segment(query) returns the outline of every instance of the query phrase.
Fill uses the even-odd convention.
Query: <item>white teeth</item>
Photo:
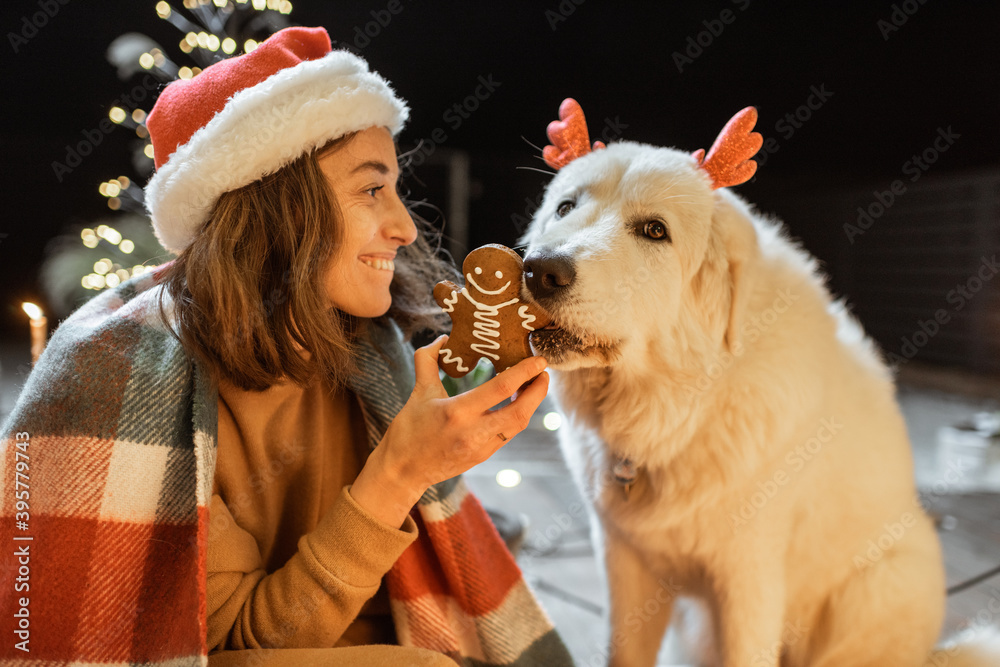
[[[380,270],[394,271],[394,261],[390,259],[363,259],[364,263],[373,268]]]

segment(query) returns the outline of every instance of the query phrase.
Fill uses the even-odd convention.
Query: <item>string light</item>
[[[504,469],[497,472],[496,476],[496,480],[499,485],[506,488],[512,488],[520,484],[522,477],[518,471],[513,469]]]
[[[121,233],[114,229],[109,227],[106,230],[103,236],[108,242],[114,245],[118,245],[122,241],[122,237]]]
[[[562,418],[560,414],[556,412],[548,412],[543,419],[543,425],[547,430],[554,431],[559,429],[562,424]]]
[[[22,307],[30,319],[31,346],[30,350],[32,364],[36,363],[44,350],[48,335],[48,328],[47,319],[42,311],[36,304],[28,302],[23,302]]]
[[[33,303],[29,302],[22,302],[22,308],[27,315],[28,315],[30,319],[35,320],[40,319],[43,315],[40,307]]]
[[[201,10],[199,24],[207,17],[222,18],[239,8],[278,12],[288,15],[292,10],[292,2],[288,0],[181,0],[181,5],[188,10]],[[153,269],[138,263],[129,268],[114,263],[108,258],[102,258],[93,265],[94,271],[82,277],[80,283],[83,288],[98,291],[118,284]],[[192,54],[198,48],[231,56],[239,51],[241,44],[233,37],[227,36],[224,29],[217,35],[206,28],[201,31],[187,31],[177,45],[184,54]],[[202,68],[194,66],[178,66],[159,48],[147,41],[149,50],[138,56],[138,65],[145,70],[159,69],[160,73],[188,81],[201,73]],[[96,249],[103,240],[114,246],[125,256],[137,251],[136,243],[108,225],[100,225],[93,229],[84,227],[79,234],[85,248]],[[154,161],[155,153],[152,144],[148,142],[149,132],[145,125],[148,115],[145,110],[138,108],[128,111],[118,105],[108,110],[109,118],[115,123],[133,129],[139,138],[146,141],[142,153],[147,158]],[[107,199],[109,209],[118,210],[122,205],[122,198],[128,196],[130,205],[140,201],[131,189],[131,181],[126,175],[100,183],[98,192]],[[169,21],[178,28],[196,25],[180,15],[175,17],[173,8],[168,0],[155,1],[155,10],[159,18]],[[251,53],[260,46],[256,39],[246,39],[242,45],[243,53]],[[512,470],[506,472],[506,479],[514,485],[520,482],[520,474]],[[218,56],[206,58],[206,61],[217,60]]]

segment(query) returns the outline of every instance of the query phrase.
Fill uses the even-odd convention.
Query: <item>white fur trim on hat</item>
[[[365,61],[346,51],[333,51],[321,58],[303,62],[278,72],[263,81],[232,96],[223,109],[179,147],[154,174],[145,188],[145,205],[151,217],[155,234],[165,249],[178,254],[188,246],[209,216],[216,201],[223,193],[249,184],[280,169],[305,153],[345,134],[375,126],[386,126],[394,137],[401,130],[408,117],[409,109],[381,76],[369,70]]]

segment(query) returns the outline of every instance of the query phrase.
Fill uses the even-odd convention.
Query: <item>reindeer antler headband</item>
[[[547,128],[547,136],[554,145],[546,146],[543,150],[543,158],[547,164],[555,169],[559,169],[575,159],[591,152],[587,127],[583,111],[578,102],[571,98],[567,98],[559,105],[559,120],[551,122]],[[594,150],[605,148],[605,143],[596,140],[593,145]]]
[[[750,179],[756,171],[757,163],[751,158],[762,147],[763,139],[759,133],[752,131],[757,121],[757,110],[748,106],[732,117],[719,134],[706,156],[704,149],[699,149],[692,154],[701,169],[712,179],[713,189],[741,184]],[[604,143],[596,141],[591,149],[585,118],[581,107],[573,98],[566,98],[559,107],[559,120],[548,124],[547,134],[552,144],[543,148],[543,159],[550,166],[558,170],[575,159],[595,150],[606,148]]]

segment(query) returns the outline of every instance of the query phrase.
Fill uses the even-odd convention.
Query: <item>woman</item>
[[[277,33],[251,53],[214,64],[193,79],[166,87],[148,118],[157,169],[146,190],[156,236],[179,258],[88,303],[58,328],[4,430],[6,470],[14,471],[17,443],[31,457],[31,529],[15,532],[13,494],[4,496],[4,530],[32,539],[31,658],[45,660],[118,661],[208,664],[440,665],[455,664],[569,665],[571,660],[482,510],[457,477],[523,429],[548,388],[543,359],[530,358],[475,390],[449,399],[438,379],[436,357],[445,337],[412,353],[402,335],[432,323],[431,287],[440,268],[395,190],[399,173],[393,140],[407,118],[407,107],[363,61],[347,52],[333,52],[324,29],[290,28]],[[494,412],[489,408],[513,396],[513,403]]]

